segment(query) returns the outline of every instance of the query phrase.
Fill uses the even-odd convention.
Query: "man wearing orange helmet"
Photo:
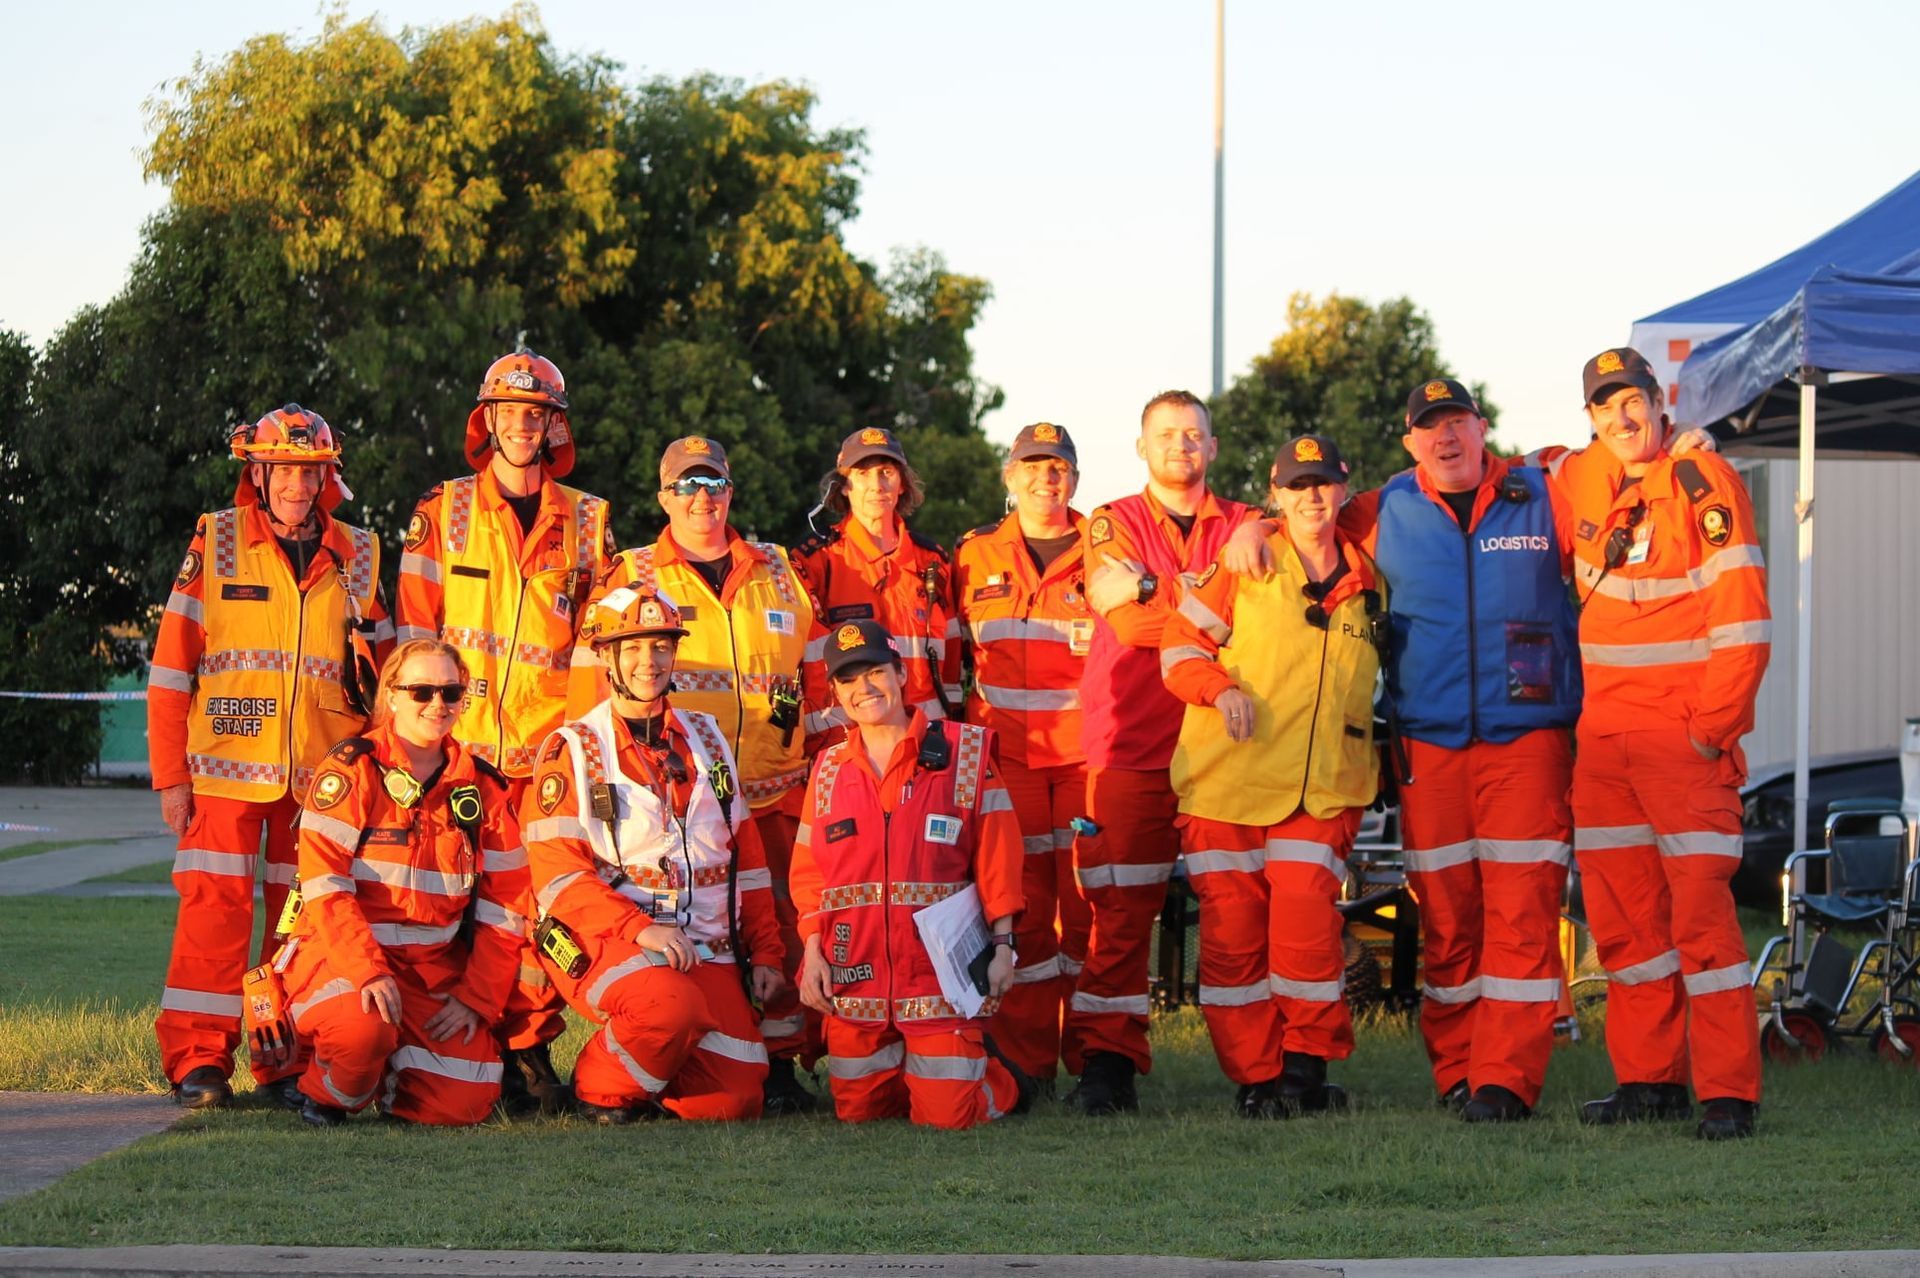
[[[473,680],[453,737],[509,777],[516,806],[529,780],[541,742],[564,721],[569,671],[582,607],[613,553],[606,501],[554,481],[570,473],[575,459],[564,379],[552,361],[525,349],[498,358],[488,369],[466,426],[465,456],[476,472],[437,486],[422,497],[410,522],[400,563],[397,605],[399,638],[441,638],[460,651]],[[564,1109],[566,1092],[548,1058],[548,1044],[565,1030],[560,1000],[529,950],[499,1028],[504,1054],[503,1100],[510,1112]]]
[[[384,657],[394,636],[379,590],[379,545],[372,533],[334,520],[331,513],[349,494],[340,478],[341,450],[324,418],[291,403],[233,431],[229,445],[242,466],[233,507],[202,516],[165,606],[149,669],[148,716],[150,763],[165,822],[180,838],[173,875],[180,904],[156,1033],[175,1101],[194,1109],[228,1104],[253,918],[254,864],[265,839],[265,907],[277,917],[293,882],[297,857],[295,822],[316,768],[335,742],[364,730],[369,709],[357,667]],[[296,1074],[255,1064],[255,1080],[297,1108]]]

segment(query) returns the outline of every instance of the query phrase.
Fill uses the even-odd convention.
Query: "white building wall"
[[[1898,746],[1904,719],[1920,715],[1920,462],[1820,461],[1817,468],[1814,583],[1812,755]],[[1798,464],[1788,459],[1747,463],[1769,571],[1769,596],[1774,619],[1772,656],[1756,707],[1756,728],[1742,741],[1751,766],[1791,761],[1794,754],[1794,672],[1796,667],[1798,559],[1794,506]]]

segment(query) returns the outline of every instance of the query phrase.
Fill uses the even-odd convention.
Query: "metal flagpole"
[[[1218,397],[1224,386],[1224,18],[1225,0],[1216,0],[1214,110],[1214,190],[1213,257],[1212,395]]]

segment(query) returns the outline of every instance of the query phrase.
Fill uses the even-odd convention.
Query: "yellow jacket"
[[[397,607],[398,639],[440,637],[460,651],[473,683],[453,736],[512,779],[530,776],[538,747],[565,719],[569,666],[582,607],[611,555],[605,500],[547,480],[542,485],[538,514],[526,536],[490,472],[484,471],[436,487],[421,500],[409,526],[399,570]]]
[[[1372,737],[1373,701],[1380,656],[1371,636],[1375,619],[1384,619],[1384,594],[1371,562],[1356,546],[1340,539],[1348,571],[1317,606],[1305,592],[1310,580],[1283,528],[1268,539],[1277,569],[1265,582],[1237,576],[1214,565],[1185,596],[1162,636],[1162,669],[1168,688],[1188,704],[1170,772],[1181,812],[1209,819],[1255,826],[1274,825],[1302,809],[1318,819],[1370,803],[1376,794],[1378,765]],[[1250,741],[1232,742],[1213,703],[1223,691],[1236,685],[1255,701],[1254,735]]]

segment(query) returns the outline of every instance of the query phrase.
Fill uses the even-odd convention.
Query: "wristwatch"
[[[990,944],[996,947],[1003,946],[1013,951],[1015,938],[1013,934],[995,934],[990,937]]]
[[[1157,576],[1151,573],[1145,573],[1140,578],[1138,586],[1136,603],[1146,604],[1157,592],[1158,584]]]

